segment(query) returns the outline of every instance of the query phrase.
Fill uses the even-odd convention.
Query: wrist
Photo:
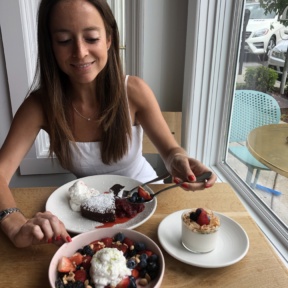
[[[170,152],[166,159],[165,164],[167,170],[171,173],[172,169],[172,164],[175,158],[180,157],[186,157],[184,158],[188,157],[188,156],[185,150],[181,149],[181,151],[177,150],[176,151],[174,150]]]
[[[21,210],[19,208],[15,207],[11,208],[5,209],[1,211],[0,212],[0,223],[1,225],[2,221],[4,221],[6,217],[7,217],[13,213],[20,213],[22,214]]]
[[[8,238],[12,240],[14,236],[28,220],[25,217],[22,213],[20,209],[14,209],[14,207],[12,212],[10,209],[13,209],[11,208],[7,209],[5,209],[10,211],[7,214],[5,210],[3,210],[1,211],[2,219],[0,222],[0,226],[2,230],[8,237]]]

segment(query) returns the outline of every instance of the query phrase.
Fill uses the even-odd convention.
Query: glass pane
[[[288,46],[288,36],[284,32],[286,28],[277,20],[277,16],[275,12],[265,14],[264,8],[258,3],[245,3],[245,14],[239,50],[239,61],[231,115],[228,149],[226,158],[227,163],[233,170],[251,189],[251,193],[255,193],[279,218],[288,228],[288,215],[287,211],[288,203],[288,116],[288,95],[287,90],[281,92],[281,79]]]

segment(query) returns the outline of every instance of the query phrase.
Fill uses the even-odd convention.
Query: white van
[[[278,20],[278,16],[274,12],[265,14],[263,9],[260,5],[260,3],[250,3],[245,5],[245,9],[248,9],[250,12],[250,17],[246,28],[245,41],[245,53],[252,53],[257,55],[261,55],[266,60],[269,53],[282,38],[284,34],[284,27]]]

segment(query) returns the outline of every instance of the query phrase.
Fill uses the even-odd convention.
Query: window
[[[263,189],[253,189],[246,181],[247,167],[229,152],[230,145],[246,145],[246,141],[238,143],[230,143],[233,115],[236,111],[236,92],[244,87],[238,84],[243,77],[251,63],[244,61],[242,75],[238,75],[240,64],[240,48],[245,49],[245,45],[241,45],[241,36],[242,36],[245,11],[245,1],[234,1],[224,0],[210,1],[188,1],[187,45],[183,103],[183,124],[184,138],[182,142],[190,155],[197,158],[213,168],[219,177],[219,181],[229,182],[237,193],[260,227],[286,261],[288,261],[287,248],[288,244],[287,220],[285,220],[287,208],[287,184],[281,185],[281,181],[288,181],[286,177],[278,174],[276,189],[283,193],[279,196],[273,196],[274,205],[271,209],[271,194],[264,188],[272,189],[276,173],[271,170],[261,171],[257,184],[262,185]],[[266,51],[263,47],[268,47],[270,37],[267,42],[261,38],[263,45],[261,49],[250,50],[250,54],[256,54],[257,66],[263,67],[263,61],[267,57],[261,57]],[[282,208],[276,208],[276,201],[281,202]],[[265,60],[264,67],[268,66]],[[249,121],[245,118],[240,121]],[[265,117],[266,112],[261,116]]]

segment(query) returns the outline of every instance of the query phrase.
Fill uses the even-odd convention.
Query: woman
[[[38,213],[31,219],[26,219],[17,208],[8,186],[11,178],[25,155],[29,150],[40,130],[44,129],[50,136],[50,154],[55,153],[62,166],[79,177],[98,174],[113,174],[129,176],[143,182],[157,175],[142,155],[141,150],[143,127],[148,136],[157,148],[168,170],[176,181],[186,180],[182,187],[187,190],[198,190],[212,186],[217,178],[214,174],[206,183],[195,183],[194,177],[210,170],[197,160],[188,157],[185,152],[176,142],[169,130],[153,93],[144,81],[136,77],[123,76],[119,55],[119,44],[117,24],[111,11],[105,0],[42,0],[39,7],[38,24],[38,65],[34,83],[28,96],[14,117],[8,136],[0,151],[0,209],[1,227],[16,247],[25,247],[33,244],[54,242],[59,245],[72,240],[61,221],[49,212]]]

